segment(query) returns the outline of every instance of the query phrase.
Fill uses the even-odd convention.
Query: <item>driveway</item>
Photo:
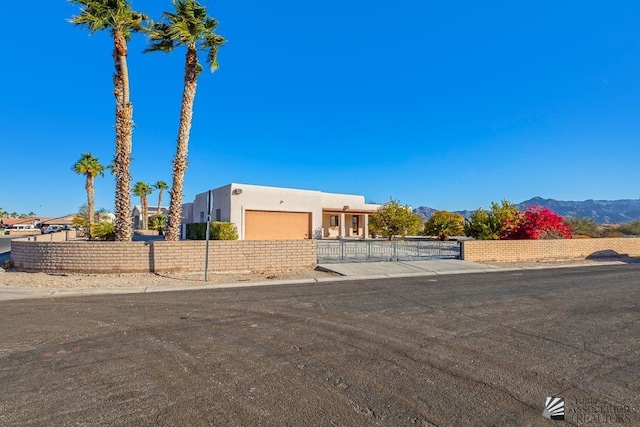
[[[595,425],[588,416],[632,426],[640,424],[640,312],[639,265],[615,266],[369,280],[271,287],[13,301],[0,303],[0,425],[117,425],[164,426],[181,425],[430,426],[548,426]],[[566,404],[566,421],[552,421],[542,416],[545,400],[551,396],[562,396]]]
[[[13,238],[17,238],[14,236],[4,235],[0,235],[0,254],[10,251],[11,243],[11,239]]]
[[[11,240],[16,238],[25,237],[23,236],[13,236],[0,234],[0,268],[3,266],[4,262],[10,260]]]

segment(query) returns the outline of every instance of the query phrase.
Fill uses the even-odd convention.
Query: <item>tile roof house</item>
[[[4,218],[0,219],[0,225],[7,227],[19,225],[29,225],[36,226],[40,222],[40,218],[34,217],[30,217],[28,218]]]

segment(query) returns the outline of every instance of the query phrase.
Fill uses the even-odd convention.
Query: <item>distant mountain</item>
[[[437,210],[437,209],[432,208],[425,206],[421,206],[419,207],[414,209],[413,212],[419,215],[420,215],[427,220],[430,219]]]
[[[591,199],[584,201],[562,201],[551,199],[546,199],[539,197],[535,197],[517,205],[521,209],[528,206],[538,204],[549,208],[564,217],[590,218],[599,223],[625,223],[640,220],[640,200],[636,199],[608,200],[595,200]]]
[[[567,217],[589,218],[599,223],[626,223],[640,220],[640,199],[604,200],[568,201],[563,201],[552,199],[546,199],[539,197],[533,198],[515,205],[522,210],[529,206],[537,204],[541,206],[547,207],[562,216]],[[422,216],[426,219],[429,219],[437,209],[424,206],[414,209],[414,212]],[[468,218],[473,211],[465,210],[463,211],[454,211]]]

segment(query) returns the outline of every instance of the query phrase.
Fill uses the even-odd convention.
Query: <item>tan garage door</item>
[[[247,210],[245,213],[245,240],[286,240],[309,239],[311,226],[311,213],[285,212],[263,211],[257,211]]]

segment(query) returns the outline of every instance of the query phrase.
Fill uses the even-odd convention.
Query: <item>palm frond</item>
[[[120,31],[124,35],[126,39],[130,38],[132,32],[141,32],[145,28],[144,23],[150,19],[143,13],[138,12],[132,9],[128,0],[69,0],[69,3],[80,5],[80,13],[68,20],[71,23],[88,28],[91,33],[103,30]]]
[[[219,66],[217,59],[218,48],[225,43],[225,38],[215,33],[218,23],[216,19],[207,15],[206,7],[202,5],[196,0],[174,0],[173,3],[175,8],[175,12],[164,12],[162,17],[163,21],[155,24],[148,30],[150,43],[145,52],[162,51],[169,52],[179,45],[199,51],[207,51],[206,60],[212,71],[218,70]]]

